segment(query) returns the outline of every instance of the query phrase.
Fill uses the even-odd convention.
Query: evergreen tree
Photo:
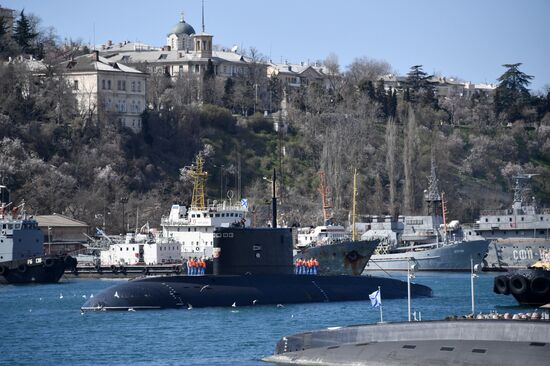
[[[234,95],[235,89],[234,91],[235,84],[232,78],[228,77],[225,82],[224,85],[224,94],[222,98],[222,102],[225,108],[229,109],[234,112]]]
[[[22,10],[19,19],[15,22],[13,37],[23,53],[33,54],[34,50],[33,43],[38,35],[28,17],[24,15],[24,10]]]
[[[418,102],[435,106],[437,105],[434,89],[433,85],[428,80],[433,76],[428,74],[422,70],[422,65],[415,65],[411,67],[409,72],[405,81],[405,85],[409,90],[409,94],[407,99],[414,102]]]
[[[507,69],[498,79],[499,83],[495,93],[495,110],[496,114],[507,113],[507,120],[511,122],[521,118],[523,109],[529,104],[531,98],[528,87],[533,76],[528,75],[519,70],[520,63],[508,64],[501,65]]]
[[[206,69],[203,75],[203,101],[207,103],[214,104],[216,99],[215,94],[216,94],[215,87],[215,72],[213,63],[211,59],[208,59]]]
[[[7,30],[7,23],[5,19],[5,18],[0,16],[0,54],[4,53],[7,50],[8,46],[7,41],[8,43]]]

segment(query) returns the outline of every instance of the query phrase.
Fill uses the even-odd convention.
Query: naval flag
[[[381,300],[380,289],[377,290],[369,295],[369,298],[371,302],[372,307],[379,307],[381,304]]]
[[[241,206],[246,209],[248,209],[248,200],[246,198],[242,198],[244,199],[241,199]]]

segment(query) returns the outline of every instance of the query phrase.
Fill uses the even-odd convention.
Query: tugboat
[[[383,287],[387,298],[403,298],[407,296],[407,282],[388,278],[368,276],[349,276],[343,275],[331,276],[294,274],[293,261],[293,245],[291,229],[285,228],[277,228],[276,216],[276,198],[273,194],[272,228],[248,228],[242,227],[218,228],[214,233],[214,275],[199,275],[152,277],[130,281],[126,283],[107,288],[83,304],[82,311],[128,310],[225,306],[229,307],[274,304],[367,300],[370,294],[379,287]],[[432,296],[432,290],[426,286],[415,284],[411,286],[412,296]]]
[[[504,275],[497,276],[494,280],[494,292],[498,294],[509,295],[511,294],[521,305],[540,306],[550,303],[550,260],[536,262],[528,268],[524,269],[513,270]]]
[[[0,283],[7,284],[48,283],[57,283],[63,274],[66,268],[72,269],[76,268],[76,260],[70,256],[60,256],[44,255],[43,240],[43,235],[38,226],[37,222],[32,216],[28,216],[24,210],[24,203],[9,210],[12,204],[9,200],[9,190],[4,186],[0,184]]]
[[[354,187],[353,202],[352,225],[352,233],[350,234],[343,226],[334,224],[329,210],[332,208],[327,197],[328,195],[325,180],[324,172],[320,172],[320,185],[319,190],[321,194],[323,206],[323,217],[326,225],[310,228],[298,228],[297,242],[294,257],[295,262],[302,259],[315,258],[319,263],[319,274],[328,275],[336,275],[340,274],[353,275],[361,275],[369,260],[380,242],[378,239],[361,240],[357,238],[355,223],[356,174],[354,174]]]
[[[424,191],[428,210],[427,215],[423,216],[399,216],[398,221],[394,221],[389,215],[384,218],[374,217],[369,230],[362,235],[362,239],[382,238],[383,242],[372,257],[364,270],[368,271],[406,271],[411,262],[417,264],[418,271],[470,271],[472,259],[474,264],[481,264],[487,252],[489,241],[478,235],[472,230],[468,231],[461,228],[457,219],[447,223],[444,193],[439,191],[434,163],[432,159],[431,175],[428,179],[428,190]]]

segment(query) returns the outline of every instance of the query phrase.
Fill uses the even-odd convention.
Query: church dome
[[[168,34],[168,36],[172,34],[180,35],[184,34],[189,35],[195,34],[196,33],[194,29],[190,24],[186,23],[184,19],[182,14],[180,21],[173,27],[172,28]]]

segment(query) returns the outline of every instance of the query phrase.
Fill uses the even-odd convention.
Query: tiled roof
[[[113,62],[105,57],[100,56],[96,58],[95,53],[83,55],[62,63],[66,72],[79,72],[102,71],[114,72],[131,73],[142,74],[142,72],[138,70],[117,62]]]
[[[113,62],[140,63],[144,62],[151,63],[171,63],[197,61],[205,61],[209,58],[202,58],[195,52],[178,51],[174,50],[167,51],[159,50],[153,50],[155,51],[129,52],[122,52],[106,55],[105,61]],[[218,63],[224,62],[241,63],[249,63],[253,60],[249,58],[236,53],[224,51],[214,51],[213,50],[211,60]]]

